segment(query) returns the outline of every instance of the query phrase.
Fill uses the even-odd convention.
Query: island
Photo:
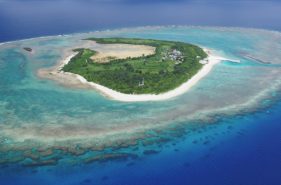
[[[96,83],[102,85],[119,92],[129,94],[159,94],[176,88],[196,74],[203,66],[199,61],[206,58],[207,54],[200,47],[193,45],[181,42],[167,41],[147,39],[119,38],[89,38],[88,40],[94,41],[100,44],[128,44],[133,46],[140,45],[145,52],[141,53],[142,50],[138,49],[140,56],[135,55],[133,58],[127,50],[128,55],[122,56],[118,55],[118,47],[115,55],[114,48],[110,51],[112,54],[103,54],[93,50],[85,48],[80,48],[73,51],[78,53],[62,68],[62,71],[77,74],[85,78],[87,81]]]
[[[84,44],[72,49],[65,54],[66,57],[55,66],[50,68],[41,69],[37,72],[39,77],[46,78],[54,80],[63,85],[76,88],[90,88],[94,89],[106,97],[115,100],[127,102],[150,101],[158,101],[170,99],[183,94],[208,74],[212,70],[213,66],[224,60],[235,61],[214,54],[213,50],[182,42],[150,39],[132,38],[88,38],[83,40]]]

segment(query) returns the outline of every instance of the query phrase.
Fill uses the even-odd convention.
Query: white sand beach
[[[76,53],[73,53],[60,62],[60,64],[54,68],[50,70],[40,70],[38,74],[42,77],[46,77],[57,81],[67,86],[77,87],[92,88],[96,90],[105,96],[111,99],[119,101],[128,102],[154,101],[160,101],[170,99],[176,97],[185,93],[186,92],[203,78],[207,76],[209,72],[213,69],[214,66],[224,60],[236,62],[240,61],[229,59],[216,55],[209,49],[204,48],[205,52],[208,54],[208,58],[202,63],[205,63],[201,70],[195,75],[190,79],[175,89],[164,93],[158,94],[126,94],[113,90],[109,88],[93,82],[89,82],[83,77],[79,75],[67,72],[61,71],[61,68],[69,62],[72,57],[76,55]]]

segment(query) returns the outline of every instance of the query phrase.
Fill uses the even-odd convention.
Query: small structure
[[[144,86],[144,77],[141,82],[140,81],[138,86]]]
[[[164,59],[168,58],[173,61],[174,61],[176,65],[182,63],[184,60],[184,58],[181,52],[181,51],[174,49],[172,51],[168,52]],[[162,59],[163,61],[163,58]]]

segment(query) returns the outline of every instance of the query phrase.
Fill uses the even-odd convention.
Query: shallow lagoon
[[[15,168],[20,170],[17,165],[36,166],[27,170],[31,181],[46,175],[53,177],[46,182],[63,181],[67,184],[92,184],[99,180],[105,184],[132,184],[131,180],[145,177],[153,184],[161,184],[157,177],[163,177],[170,173],[165,180],[171,184],[171,179],[178,178],[173,184],[181,184],[186,177],[192,182],[200,182],[196,177],[200,174],[206,172],[221,173],[220,168],[225,165],[231,166],[230,159],[223,155],[229,148],[238,146],[252,154],[258,153],[246,148],[252,145],[258,147],[259,138],[266,134],[262,130],[281,127],[278,123],[278,116],[270,112],[281,107],[272,103],[279,101],[281,60],[281,34],[277,32],[250,29],[228,28],[170,27],[146,27],[142,28],[125,29],[55,37],[50,37],[14,42],[0,46],[0,71],[3,76],[0,86],[1,142],[1,161],[5,167],[7,163],[15,163],[7,168],[2,168],[2,178],[8,180]],[[98,36],[102,37],[113,36],[135,37],[174,40],[189,42],[214,49],[220,54],[241,60],[241,64],[234,64],[226,61],[217,65],[211,73],[187,93],[172,100],[160,102],[130,103],[125,103],[109,100],[92,90],[70,88],[61,86],[52,81],[37,78],[36,73],[39,68],[53,66],[71,48],[83,43],[82,39],[90,36]],[[280,144],[273,131],[272,137],[267,138],[275,145]],[[245,156],[236,150],[237,158],[233,161],[242,162]],[[21,49],[26,46],[34,48],[34,54],[30,54]],[[84,172],[66,179],[61,178],[77,172],[78,168]],[[127,168],[132,169],[132,178],[124,177]],[[273,145],[260,148],[261,152],[267,153],[266,149],[272,150]],[[261,127],[262,123],[271,120],[268,128]],[[207,162],[208,169],[202,169],[204,158]],[[74,165],[73,169],[63,169],[70,165]],[[227,177],[220,180],[226,184]],[[281,166],[277,162],[272,168]],[[216,157],[212,159],[212,149]],[[253,166],[261,163],[253,161]],[[229,184],[234,184],[233,180],[229,180]],[[188,171],[188,176],[181,174]],[[147,169],[155,171],[146,173]],[[172,171],[183,172],[179,173],[171,173]],[[265,60],[268,64],[259,62]],[[180,170],[181,164],[185,170]],[[270,113],[263,113],[266,109]],[[235,154],[228,153],[231,157]],[[252,161],[256,159],[246,158]],[[162,161],[170,161],[169,164]],[[258,60],[250,59],[249,56]],[[278,150],[270,153],[275,154]],[[217,164],[219,169],[215,170]],[[52,165],[45,167],[38,166]]]

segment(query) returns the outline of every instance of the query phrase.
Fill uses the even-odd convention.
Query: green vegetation
[[[140,45],[148,45],[156,48],[156,52],[152,55],[133,58],[121,59],[113,59],[106,63],[95,63],[90,57],[96,54],[96,51],[81,48],[74,50],[79,53],[70,60],[68,64],[63,67],[63,71],[79,74],[89,81],[97,83],[117,91],[130,94],[145,94],[149,93],[158,94],[174,89],[189,79],[199,71],[203,65],[199,63],[199,60],[206,58],[207,54],[202,49],[197,46],[180,42],[145,39],[121,38],[91,38],[87,40],[92,40],[102,44],[116,44],[118,43]]]

